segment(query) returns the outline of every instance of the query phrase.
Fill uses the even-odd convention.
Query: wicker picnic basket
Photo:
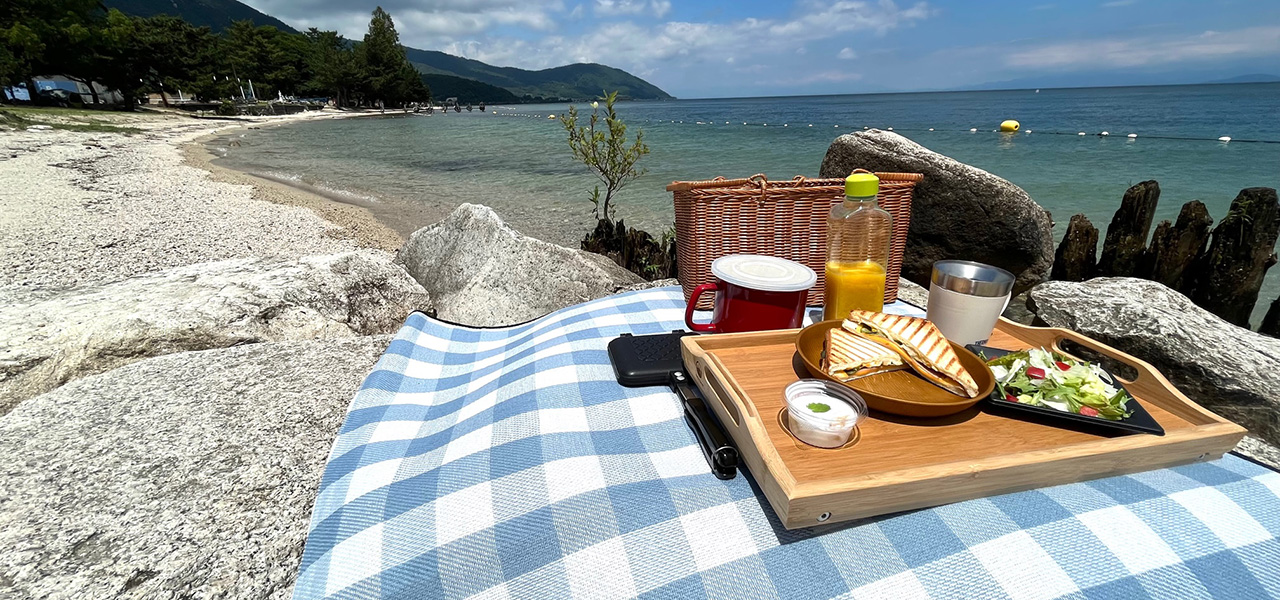
[[[673,193],[676,227],[678,276],[687,302],[697,285],[715,281],[709,267],[714,259],[731,254],[762,254],[796,261],[811,267],[818,274],[818,281],[808,294],[807,305],[822,305],[825,276],[827,219],[830,208],[844,198],[844,180],[833,178],[811,179],[799,176],[787,181],[770,181],[761,173],[748,178],[674,182],[665,188]],[[900,273],[909,225],[913,189],[924,175],[907,173],[874,173],[881,179],[877,203],[892,215],[893,231],[885,294],[885,303],[896,301]],[[698,309],[711,309],[712,295],[704,295],[698,305]]]

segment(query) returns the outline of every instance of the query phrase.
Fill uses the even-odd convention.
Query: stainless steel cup
[[[944,260],[933,263],[927,316],[949,340],[963,345],[984,342],[990,337],[998,319],[1008,304],[1015,278],[1010,272],[993,266],[971,261],[953,260]]]

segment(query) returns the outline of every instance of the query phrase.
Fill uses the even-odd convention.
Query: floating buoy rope
[[[1280,140],[1262,139],[1237,139],[1230,136],[1208,137],[1199,137],[1168,135],[1154,135],[1142,134],[1142,139],[1193,141],[1215,141],[1223,143],[1235,142],[1242,143],[1280,144]],[[1022,130],[1019,121],[1009,119],[1000,123],[999,128],[990,131],[1001,133],[1021,132],[1025,134],[1033,133],[1030,129]],[[1036,130],[1039,135],[1071,135],[1082,137],[1090,135],[1087,131],[1052,131]],[[891,132],[938,132],[938,128],[930,127],[926,129],[900,128],[889,126],[882,126],[883,130]],[[648,124],[686,124],[683,120],[646,118],[636,121]],[[503,113],[496,110],[491,114],[508,117],[543,118],[543,114],[535,114],[516,112]],[[704,125],[716,125],[716,121],[690,121],[689,124]],[[744,121],[741,126],[750,126],[769,127],[768,123],[752,123]],[[1093,135],[1102,138],[1111,136],[1109,130],[1102,130]],[[1124,136],[1131,141],[1139,138],[1139,133],[1128,133]],[[974,126],[966,130],[970,133],[978,133],[979,129]],[[545,119],[556,119],[558,115],[547,115]],[[869,130],[874,127],[863,125],[861,130]],[[834,124],[832,128],[841,128],[841,124]],[[816,125],[808,122],[807,127],[811,128]],[[732,121],[725,121],[724,125],[731,125]],[[789,123],[784,123],[782,127],[789,127]],[[949,130],[943,129],[944,133]]]

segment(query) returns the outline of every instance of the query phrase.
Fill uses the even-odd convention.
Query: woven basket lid
[[[817,276],[814,270],[798,262],[770,256],[743,254],[736,254],[720,257],[712,262],[711,271],[714,276],[728,283],[755,290],[775,292],[790,292],[809,290],[816,282]]]

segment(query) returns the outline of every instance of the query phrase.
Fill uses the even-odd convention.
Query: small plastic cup
[[[788,425],[793,436],[807,444],[822,448],[839,448],[848,442],[858,424],[868,416],[868,409],[864,399],[849,387],[833,382],[817,379],[802,379],[786,387],[784,394],[787,402]]]

